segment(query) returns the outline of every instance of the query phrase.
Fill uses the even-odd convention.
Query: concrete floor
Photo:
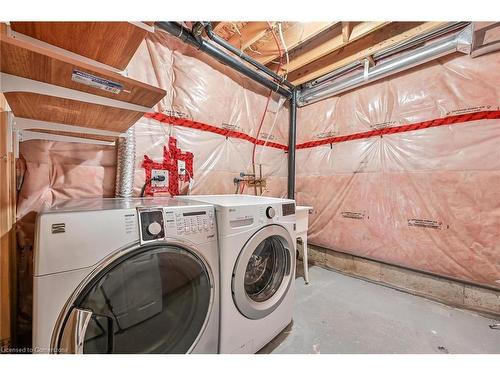
[[[500,353],[500,330],[491,329],[489,325],[495,323],[495,319],[490,319],[465,310],[460,310],[429,300],[366,281],[317,267],[311,267],[309,271],[310,275],[310,284],[306,286],[300,274],[295,281],[295,306],[293,322],[269,344],[259,353],[431,353]]]

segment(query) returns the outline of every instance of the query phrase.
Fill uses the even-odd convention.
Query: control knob
[[[266,216],[270,219],[272,219],[275,215],[275,211],[273,207],[267,207],[266,212]]]
[[[147,230],[149,234],[154,236],[158,235],[161,231],[162,230],[162,226],[157,222],[153,222],[148,225]]]

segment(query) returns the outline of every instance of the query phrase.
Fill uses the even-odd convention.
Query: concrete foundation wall
[[[420,272],[359,257],[316,246],[308,245],[309,263],[325,268],[332,269],[350,275],[362,278],[400,290],[441,302],[451,306],[473,310],[478,312],[500,316],[500,290],[480,287]],[[314,280],[309,281],[314,285]]]

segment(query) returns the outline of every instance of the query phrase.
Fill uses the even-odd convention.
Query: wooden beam
[[[351,31],[351,23],[349,22],[342,22],[342,33],[343,43],[345,43],[349,42]]]
[[[409,39],[417,35],[430,31],[446,24],[446,22],[397,22],[386,26],[354,42],[349,43],[344,47],[306,65],[304,67],[289,74],[288,78],[293,84],[298,85],[316,78],[355,61],[361,60],[377,52]]]
[[[284,68],[289,72],[294,71],[326,55],[343,47],[347,44],[344,40],[344,34],[340,32],[340,27],[331,31],[337,34],[336,35],[325,39],[324,43],[314,46],[299,54],[296,58],[292,58],[291,62]],[[350,33],[350,42],[353,42],[368,35],[369,34],[391,23],[389,22],[362,22],[351,26],[353,27]],[[342,27],[342,32],[345,30]]]
[[[239,35],[240,30],[244,28],[246,26],[247,22],[235,21],[231,22],[220,22],[215,26],[217,27],[213,27],[213,31],[219,35],[221,37],[226,40],[230,39],[234,36]]]
[[[287,28],[283,30],[283,38],[288,51],[307,41],[336,24],[338,22],[314,22],[304,23],[296,22],[290,24]],[[280,56],[274,38],[271,36],[261,43],[259,41],[252,46],[252,50],[246,51],[249,55],[262,64],[266,64]]]
[[[228,40],[231,44],[238,48],[242,50],[246,49],[258,40],[262,38],[268,31],[268,26],[267,22],[248,22],[243,28],[239,30],[240,34],[236,33]],[[272,22],[271,25],[275,25],[275,22]]]
[[[216,32],[217,32],[222,29],[225,23],[226,22],[212,22],[213,31]]]
[[[8,130],[7,121],[8,121],[7,112],[0,112],[0,177],[0,219],[0,347],[9,347],[11,343],[13,334],[12,330],[16,291],[15,290],[15,270],[13,266],[15,263],[15,231],[14,227],[15,219],[15,159],[13,154],[7,147],[11,135]]]
[[[8,104],[5,97],[1,92],[0,94],[0,112],[3,111],[8,111],[9,109]]]
[[[15,159],[13,153],[8,149],[9,139],[12,136],[8,130],[8,116],[5,110],[7,106],[4,96],[0,93],[0,209],[0,348],[3,349],[11,346],[13,335],[13,321],[16,291],[15,286],[15,253],[16,240],[14,224],[15,224],[15,204],[16,200],[15,179]],[[7,29],[5,24],[0,23],[0,35],[5,35]]]

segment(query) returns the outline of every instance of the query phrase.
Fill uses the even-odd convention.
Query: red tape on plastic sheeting
[[[445,117],[417,123],[398,126],[341,136],[326,138],[319,140],[305,142],[296,145],[296,149],[302,149],[315,147],[327,144],[338,143],[367,138],[424,129],[434,127],[458,124],[471,121],[483,120],[500,119],[500,111],[484,111]],[[205,124],[191,120],[179,118],[158,113],[146,113],[145,117],[173,125],[181,126],[210,132],[225,136],[246,140],[254,144],[271,147],[287,151],[288,146],[272,142],[267,142],[250,136],[244,133],[220,128],[215,126]]]
[[[288,146],[273,142],[267,142],[263,140],[252,137],[244,133],[221,128],[187,119],[185,119],[169,116],[159,113],[146,113],[145,117],[154,119],[161,122],[170,124],[215,133],[227,137],[242,139],[258,145],[271,147],[283,150],[288,150]]]
[[[145,154],[142,166],[145,170],[145,175],[146,187],[144,193],[149,196],[153,196],[154,193],[167,192],[174,196],[179,195],[179,181],[188,182],[194,178],[194,173],[193,164],[194,154],[188,151],[184,152],[179,148],[177,146],[177,140],[173,137],[169,137],[168,148],[164,145],[163,152],[163,162],[156,162]],[[152,186],[151,178],[153,169],[158,170],[163,170],[168,172],[168,186],[164,186],[160,187],[156,186]],[[180,161],[184,162],[184,173],[179,174],[179,163]]]
[[[489,119],[500,119],[500,111],[483,111],[479,112],[441,118],[417,123],[375,130],[343,136],[339,136],[327,138],[315,141],[309,141],[296,145],[296,149],[302,149],[315,147],[327,144],[337,143],[373,137],[418,130],[434,127],[464,123],[465,122]]]

